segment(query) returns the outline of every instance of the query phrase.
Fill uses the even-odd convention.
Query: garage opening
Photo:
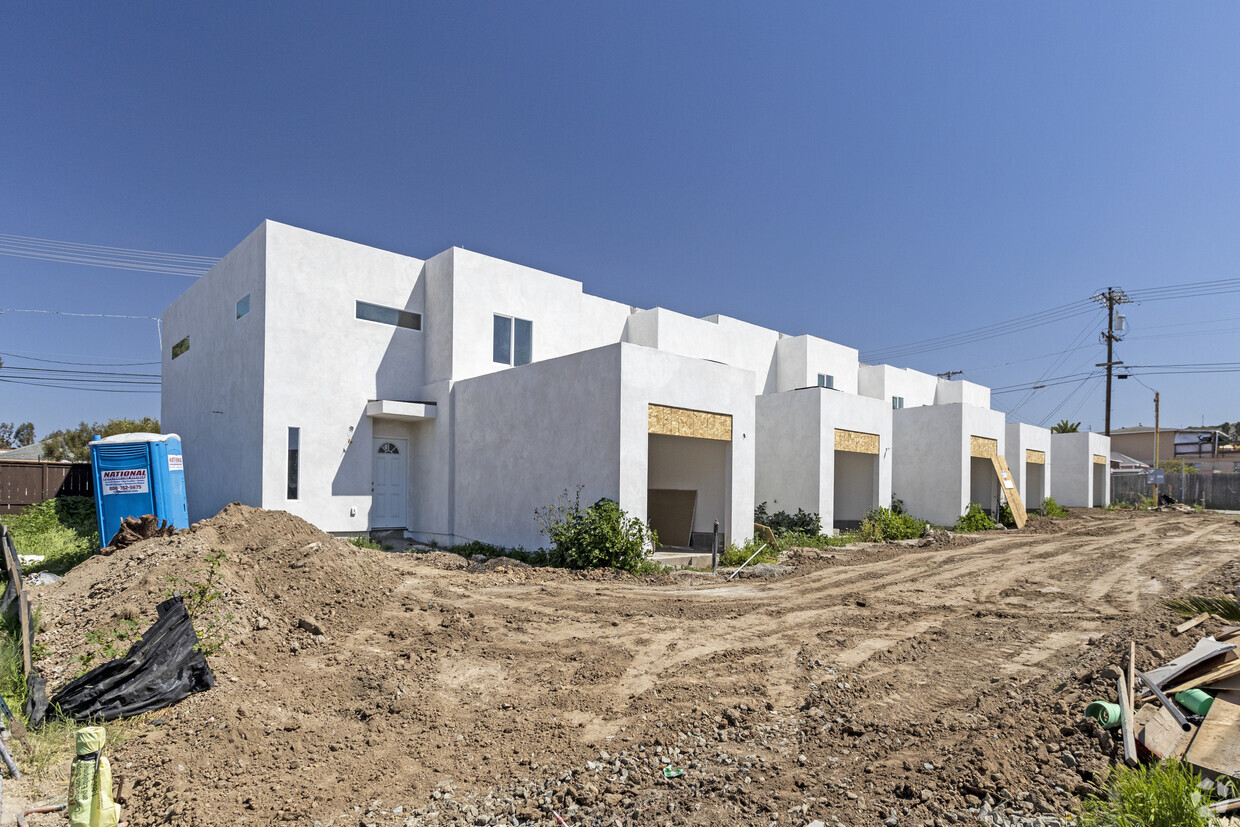
[[[879,506],[878,491],[879,456],[873,454],[836,450],[834,458],[833,528],[840,530],[853,530],[859,527],[865,515]]]
[[[727,493],[730,488],[729,443],[721,440],[654,434],[648,435],[648,465],[647,520],[657,534],[661,547],[709,550],[715,521],[719,520],[721,533],[728,522]]]
[[[1095,462],[1093,466],[1093,471],[1092,475],[1093,483],[1092,487],[1093,503],[1093,507],[1104,507],[1108,504],[1106,500],[1106,488],[1108,468],[1105,464]]]
[[[999,492],[999,484],[993,461],[989,458],[970,457],[970,502],[979,504],[986,512],[993,515],[997,509]]]
[[[1030,510],[1039,509],[1046,497],[1045,488],[1045,465],[1028,463],[1025,470],[1025,487],[1024,496],[1026,508]]]

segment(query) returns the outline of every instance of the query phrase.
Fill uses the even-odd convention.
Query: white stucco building
[[[1059,505],[1066,507],[1102,507],[1110,503],[1110,438],[1104,435],[1090,432],[1058,433],[1051,435],[1053,464],[1051,476],[1051,494]]]
[[[420,539],[451,543],[475,540],[510,546],[542,546],[533,511],[580,487],[583,504],[606,496],[657,528],[665,545],[696,545],[717,521],[728,542],[750,538],[754,504],[765,501],[771,511],[803,509],[821,514],[824,528],[850,525],[897,493],[913,511],[938,522],[952,523],[972,497],[992,494],[972,463],[971,445],[988,438],[1001,454],[1006,436],[1002,413],[990,411],[988,389],[893,367],[860,365],[855,350],[816,337],[790,336],[728,317],[694,318],[660,308],[642,309],[588,295],[578,282],[458,248],[422,260],[267,221],[171,305],[164,314],[162,425],[182,436],[191,520],[210,516],[231,501],[290,511],[329,531],[356,533],[385,528],[404,529]]]

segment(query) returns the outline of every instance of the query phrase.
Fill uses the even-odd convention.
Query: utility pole
[[[949,380],[956,375],[961,375],[965,372],[961,370],[952,371],[948,371],[936,374],[937,377],[942,379]]]
[[[1157,474],[1159,467],[1159,439],[1160,435],[1159,416],[1159,392],[1155,391],[1154,401],[1155,409],[1155,429],[1154,452],[1154,465],[1155,479],[1157,479]],[[1155,506],[1159,505],[1159,485],[1155,482],[1154,493]]]
[[[1113,359],[1113,348],[1114,342],[1119,340],[1114,331],[1114,310],[1117,305],[1131,302],[1122,289],[1115,287],[1108,287],[1106,291],[1096,294],[1092,299],[1106,306],[1108,315],[1106,332],[1102,336],[1107,348],[1107,358],[1106,362],[1094,365],[1106,368],[1105,415],[1105,433],[1109,438],[1111,431],[1112,385],[1114,365],[1124,363]]]

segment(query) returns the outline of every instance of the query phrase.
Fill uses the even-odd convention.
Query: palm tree
[[[1081,422],[1072,423],[1065,418],[1051,427],[1050,431],[1053,433],[1078,433]]]

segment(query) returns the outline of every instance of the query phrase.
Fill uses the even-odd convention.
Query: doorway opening
[[[710,549],[715,519],[719,521],[722,534],[730,516],[727,512],[730,483],[729,442],[702,438],[649,434],[648,442],[647,520],[657,534],[660,547]],[[721,545],[726,543],[726,538],[721,538]]]
[[[988,514],[995,515],[998,504],[999,490],[998,478],[991,458],[970,457],[970,502],[979,504]]]
[[[875,454],[836,450],[834,456],[833,516],[832,527],[841,530],[853,530],[859,528],[866,514],[879,506],[878,491],[879,456]]]
[[[1108,469],[1106,465],[1099,463],[1094,463],[1092,475],[1092,498],[1094,507],[1104,507],[1108,505],[1106,495],[1106,486]]]
[[[1040,464],[1026,463],[1025,474],[1025,505],[1028,510],[1039,509],[1046,497],[1045,486],[1045,466]]]

